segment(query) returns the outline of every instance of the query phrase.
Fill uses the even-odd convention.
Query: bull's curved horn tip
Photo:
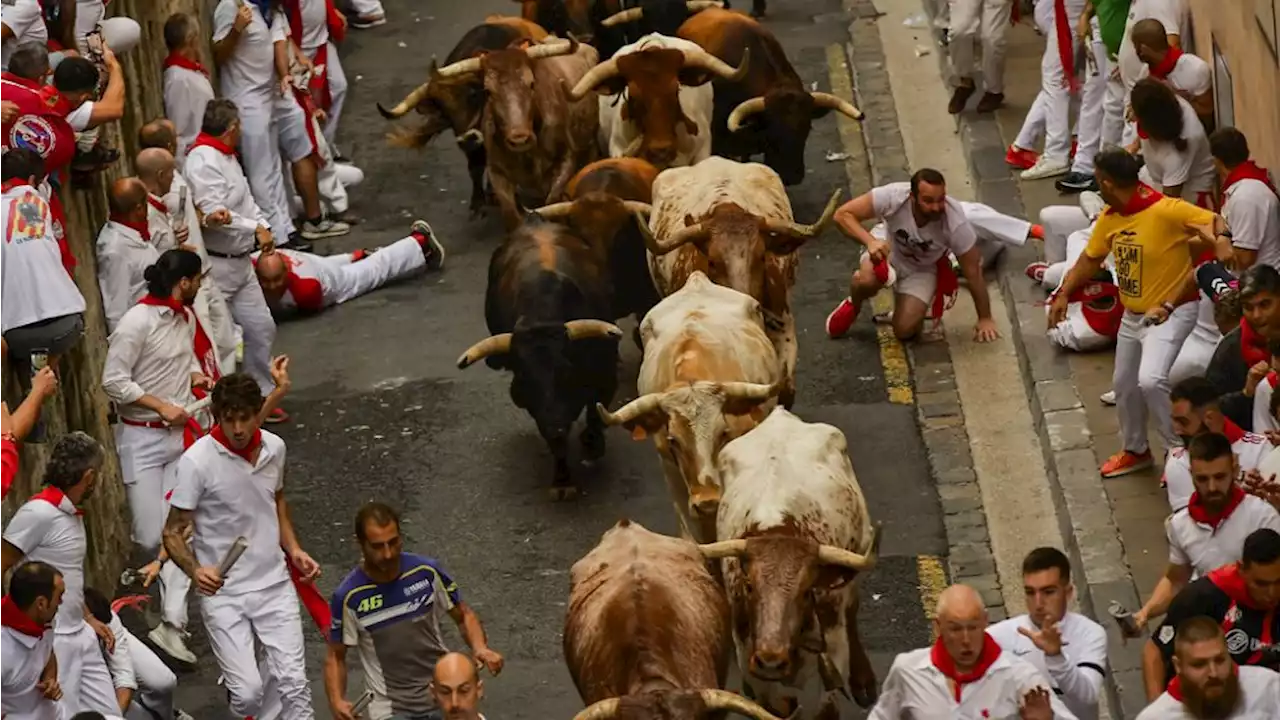
[[[469,353],[463,353],[456,362],[456,367],[459,369],[465,369],[471,365],[472,363],[469,357]]]
[[[384,118],[389,120],[396,119],[394,115],[389,111],[379,102],[377,102],[376,107],[379,112]]]

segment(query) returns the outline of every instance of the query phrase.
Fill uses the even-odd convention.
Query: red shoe
[[[1005,158],[1006,163],[1011,167],[1022,170],[1027,170],[1034,166],[1038,160],[1039,154],[1033,151],[1019,148],[1015,145],[1010,145]]]
[[[290,418],[289,414],[281,408],[277,407],[268,414],[264,421],[267,424],[278,424],[288,422]]]
[[[1029,233],[1030,237],[1040,240],[1044,240],[1045,236],[1043,226],[1039,224],[1032,224]]]
[[[853,303],[850,298],[845,298],[827,317],[825,325],[828,336],[833,339],[843,337],[853,325],[858,315],[860,309],[859,305]]]
[[[1027,276],[1037,283],[1043,283],[1044,279],[1044,275],[1050,265],[1044,262],[1035,262],[1028,265],[1024,271]]]
[[[1114,455],[1101,467],[1101,477],[1106,478],[1114,478],[1148,469],[1153,466],[1153,457],[1149,450],[1142,453],[1135,453],[1125,450]]]

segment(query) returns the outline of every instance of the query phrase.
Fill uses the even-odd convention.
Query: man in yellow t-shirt
[[[1138,180],[1139,161],[1121,149],[1109,149],[1099,154],[1095,161],[1100,191],[1108,207],[1099,218],[1088,243],[1052,300],[1048,327],[1053,328],[1065,317],[1069,296],[1101,270],[1108,253],[1114,256],[1116,281],[1125,310],[1117,340],[1113,380],[1123,449],[1101,467],[1103,477],[1117,477],[1153,466],[1146,430],[1149,414],[1155,418],[1166,449],[1180,444],[1172,428],[1168,375],[1182,345],[1196,324],[1199,298],[1193,270],[1196,261],[1210,251],[1229,258],[1232,245],[1221,216],[1179,199],[1164,196]],[[1213,236],[1212,245],[1204,236]]]

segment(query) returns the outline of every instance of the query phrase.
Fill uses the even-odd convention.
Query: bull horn
[[[686,64],[704,69],[730,82],[739,82],[745,77],[749,69],[750,59],[750,48],[746,48],[743,53],[739,66],[735,68],[713,55],[703,50],[687,50],[684,54]]]
[[[483,136],[479,129],[473,128],[468,130],[456,138],[456,143],[461,144],[473,140],[483,142]]]
[[[597,403],[597,411],[601,419],[606,425],[614,426],[630,422],[654,412],[660,408],[661,394],[657,393],[651,393],[642,396],[626,404],[614,413],[610,413],[603,404]]]
[[[688,12],[693,13],[699,12],[703,10],[714,8],[724,8],[724,3],[718,0],[687,0],[685,4]]]
[[[464,369],[478,361],[495,354],[505,354],[509,352],[512,337],[510,333],[504,333],[491,336],[475,344],[459,357],[457,364],[458,369]]]
[[[644,135],[638,135],[623,149],[622,157],[636,157],[640,156],[644,141]]]
[[[740,556],[747,550],[747,540],[739,538],[707,544],[699,544],[698,549],[706,559],[717,559]]]
[[[781,383],[769,384],[762,384],[746,382],[725,382],[720,384],[725,397],[746,401],[754,401],[761,402],[777,394],[781,388]]]
[[[727,120],[727,129],[731,132],[737,132],[746,118],[765,109],[765,101],[763,97],[755,97],[747,100],[738,105],[731,113]]]
[[[607,720],[614,717],[617,713],[620,702],[618,698],[612,698],[599,701],[586,708],[575,715],[574,720]]]
[[[425,98],[430,83],[424,83],[413,90],[398,104],[390,110],[385,109],[380,103],[377,103],[377,108],[382,116],[387,119],[396,119],[402,117],[419,104]]]
[[[820,234],[831,221],[838,206],[843,189],[838,187],[833,193],[828,202],[821,217],[814,224],[804,225],[793,222],[772,220],[766,220],[766,224],[771,232],[784,234],[806,239],[812,238]]]
[[[543,218],[548,220],[552,220],[566,216],[572,213],[574,205],[573,201],[550,204],[536,209],[532,211]]]
[[[591,338],[608,338],[617,340],[623,336],[622,330],[612,323],[594,319],[577,319],[565,322],[564,326],[569,339],[576,340]]]
[[[851,103],[836,96],[825,92],[811,92],[810,94],[813,99],[815,106],[834,109],[855,120],[862,121],[865,114]]]
[[[648,215],[652,213],[652,206],[648,203],[638,201],[624,200],[623,205],[626,210],[634,214]]]
[[[610,59],[597,65],[589,70],[570,91],[570,100],[579,101],[605,81],[611,79],[618,74],[617,63],[616,59]]]
[[[881,535],[881,527],[878,523],[874,528],[870,551],[865,555],[857,554],[843,548],[827,545],[821,545],[818,550],[818,559],[820,563],[840,566],[859,571],[866,571],[874,568],[877,562]]]
[[[718,689],[703,689],[698,691],[706,706],[710,710],[728,710],[756,720],[781,720],[756,703],[738,694]]]
[[[643,8],[630,8],[614,14],[602,21],[601,25],[604,27],[613,27],[620,24],[637,21],[643,17]]]
[[[439,69],[437,77],[442,78],[450,78],[479,72],[482,68],[482,57],[473,57],[456,62]]]
[[[704,234],[703,224],[699,223],[682,228],[665,240],[659,240],[653,233],[647,221],[640,214],[635,214],[636,220],[647,249],[651,253],[656,256],[663,256],[679,248],[688,243],[696,240]]]
[[[530,60],[535,60],[558,56],[570,55],[577,52],[579,44],[577,40],[571,37],[569,39],[558,43],[544,43],[532,45],[525,49],[525,53]]]

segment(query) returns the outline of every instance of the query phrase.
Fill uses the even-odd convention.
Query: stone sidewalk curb
[[[1123,643],[1115,623],[1109,619],[1107,609],[1114,601],[1131,610],[1141,607],[1140,594],[1131,573],[1109,499],[1102,480],[1084,408],[1066,355],[1048,341],[1043,294],[1028,282],[1022,270],[1028,264],[1042,259],[1040,249],[1032,245],[1006,248],[996,271],[1011,321],[1021,374],[1045,459],[1045,466],[1064,544],[1074,566],[1077,596],[1082,612],[1100,622],[1107,629],[1109,670],[1105,685],[1112,719],[1134,718],[1147,705],[1141,674],[1141,642]],[[958,131],[965,148],[974,185],[975,200],[1015,217],[1026,217],[1018,183],[1004,161],[1006,145],[994,115],[981,115],[969,110],[958,116]],[[947,54],[941,46],[941,32],[933,29],[942,76],[950,77]],[[1074,203],[1069,196],[1063,204]]]

